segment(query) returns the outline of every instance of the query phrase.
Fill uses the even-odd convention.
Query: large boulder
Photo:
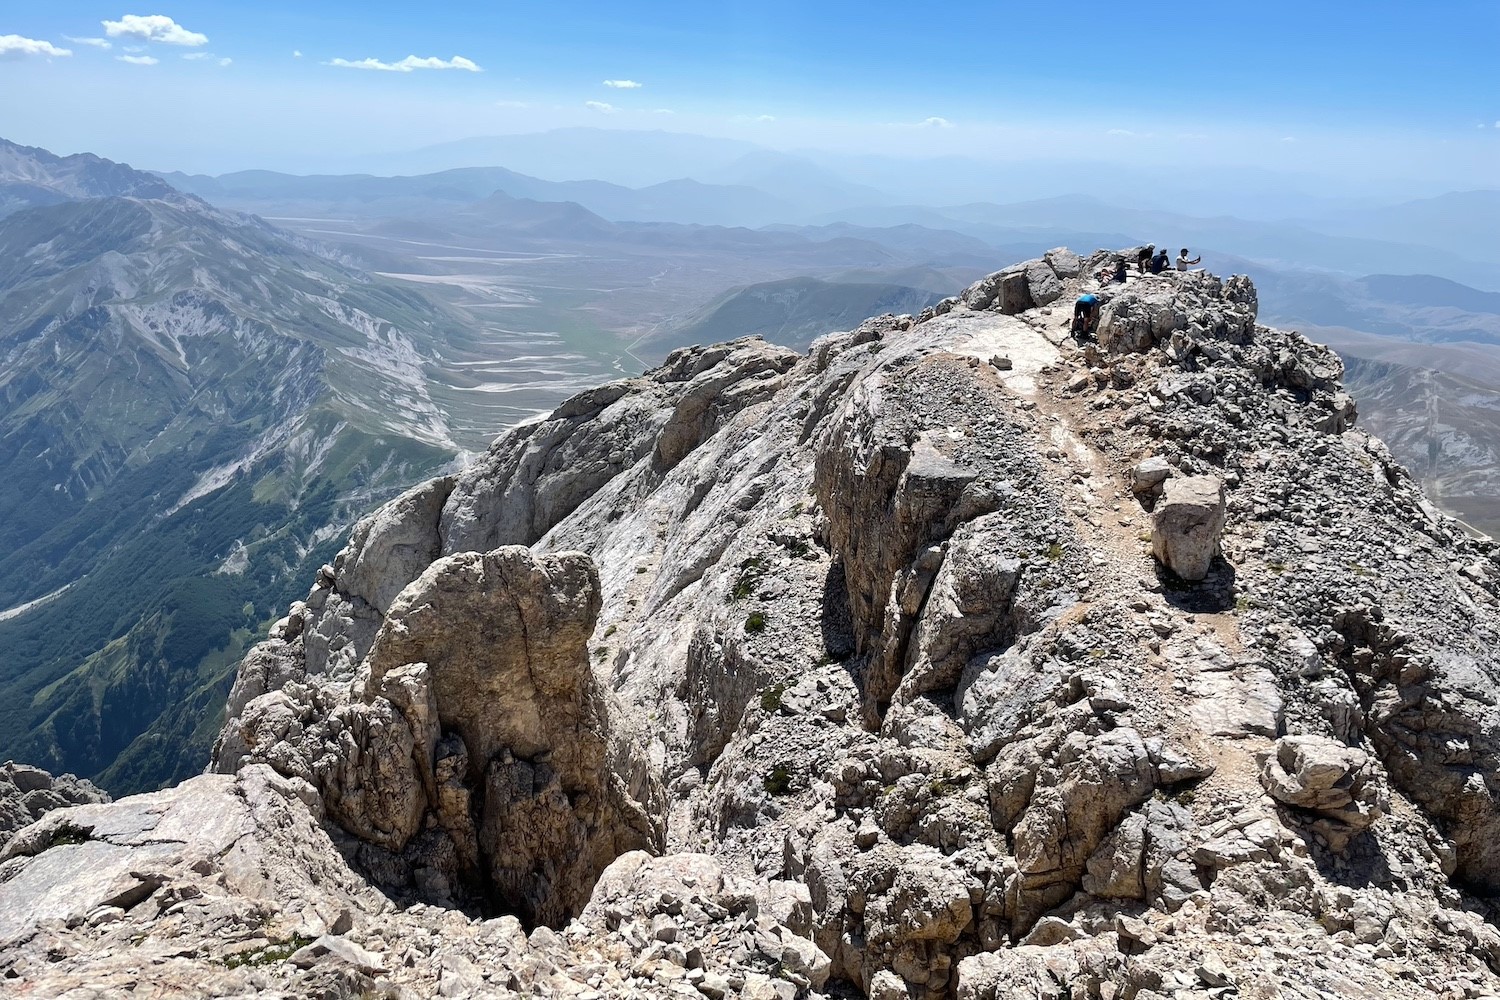
[[[1213,558],[1217,555],[1226,517],[1223,482],[1212,475],[1167,479],[1163,497],[1154,510],[1152,535],[1153,553],[1160,562],[1184,580],[1197,581],[1205,578]]]
[[[1308,826],[1335,851],[1344,851],[1352,837],[1367,828],[1386,811],[1385,797],[1375,775],[1374,760],[1362,750],[1318,735],[1298,735],[1279,738],[1274,749],[1261,755],[1261,780],[1268,793],[1277,801],[1308,817]]]

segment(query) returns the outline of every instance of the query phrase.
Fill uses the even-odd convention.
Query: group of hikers
[[[1096,293],[1089,292],[1080,296],[1075,304],[1072,326],[1072,333],[1090,335],[1096,331],[1103,302]],[[1167,250],[1157,251],[1155,245],[1147,245],[1137,250],[1136,263],[1140,274],[1161,274],[1171,269],[1171,264]],[[1126,283],[1128,276],[1127,258],[1121,254],[1112,265],[1095,275],[1101,285]],[[1183,273],[1201,262],[1201,256],[1190,258],[1190,249],[1183,247],[1176,259],[1176,270]]]

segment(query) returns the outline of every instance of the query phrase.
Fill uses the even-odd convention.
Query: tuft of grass
[[[1058,541],[1052,541],[1044,552],[1045,557],[1050,561],[1055,562],[1060,560],[1064,554],[1064,548]]]
[[[756,587],[765,570],[764,561],[759,557],[748,557],[739,564],[739,574],[725,602],[730,603],[748,598],[754,595]]]
[[[230,969],[242,967],[261,967],[284,961],[297,951],[313,942],[313,938],[295,935],[285,942],[273,943],[261,948],[229,956],[224,959],[224,965]]]
[[[760,633],[764,631],[767,623],[765,615],[760,610],[750,612],[745,621],[744,628],[747,633],[754,634]]]
[[[616,626],[612,624],[606,628],[603,634],[603,638],[608,638],[615,634],[617,630]]]
[[[59,846],[78,845],[88,842],[92,839],[92,830],[88,828],[77,826],[70,823],[64,823],[59,825],[48,842],[48,848]]]
[[[766,688],[761,692],[760,705],[763,711],[770,712],[778,711],[782,705],[782,697],[786,689],[786,683],[779,683]]]
[[[774,796],[784,796],[790,792],[791,784],[791,774],[788,765],[777,763],[763,781],[764,790]]]

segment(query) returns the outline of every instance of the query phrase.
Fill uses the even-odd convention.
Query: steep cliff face
[[[122,805],[55,812],[13,840],[0,867],[0,896],[14,905],[0,974],[57,984],[142,981],[120,941],[210,927],[143,975],[154,983],[339,991],[405,988],[448,995],[623,995],[787,998],[855,991],[871,997],[1480,996],[1500,991],[1500,935],[1488,921],[1496,885],[1500,562],[1434,510],[1381,443],[1356,430],[1338,358],[1294,334],[1257,326],[1255,291],[1246,279],[1175,273],[1108,287],[1097,340],[1071,337],[1067,304],[1113,256],[1057,252],[996,274],[917,317],[882,317],[796,354],[752,340],[676,352],[661,369],[574,397],[549,418],[503,436],[470,470],[420,486],[360,524],[346,549],[241,666],[213,769],[152,807],[156,822],[232,800],[236,833],[193,832],[127,896],[60,873],[69,852],[93,851],[129,868]],[[224,839],[268,859],[298,895],[279,896],[225,853]],[[254,974],[214,963],[230,953],[255,957]],[[307,947],[280,963],[275,942]]]

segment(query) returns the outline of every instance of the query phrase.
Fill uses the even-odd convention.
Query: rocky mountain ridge
[[[1500,934],[1493,925],[1500,722],[1493,705],[1500,592],[1496,548],[1437,512],[1381,443],[1358,430],[1336,354],[1256,322],[1256,291],[1246,279],[1177,272],[1107,287],[1097,341],[1069,335],[1070,302],[1115,255],[1056,252],[997,273],[917,316],[883,316],[796,353],[753,340],[679,350],[654,372],[591,390],[502,437],[469,470],[420,485],[371,516],[240,667],[211,773],[156,794],[49,813],[0,852],[0,976],[42,995],[148,986],[159,994],[786,998],[857,994],[877,998],[1483,997],[1500,993]]]

